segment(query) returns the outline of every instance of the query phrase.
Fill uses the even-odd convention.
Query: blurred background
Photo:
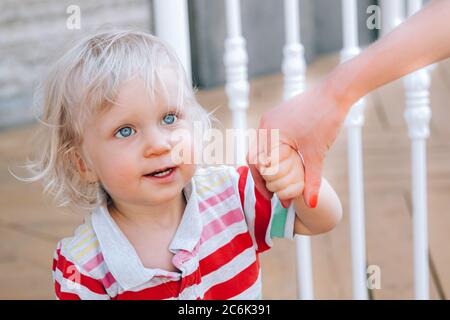
[[[1,0],[0,5],[0,299],[54,299],[51,271],[52,255],[58,240],[71,235],[86,213],[57,208],[42,195],[42,187],[37,183],[27,184],[17,181],[8,171],[8,167],[17,173],[25,173],[17,169],[36,146],[29,141],[38,126],[33,109],[33,94],[37,83],[51,62],[62,54],[77,38],[104,25],[134,27],[151,33],[155,32],[153,0],[86,0],[68,1],[46,0]],[[405,105],[403,84],[400,79],[368,95],[363,131],[364,173],[367,265],[377,266],[381,271],[381,288],[368,289],[370,299],[412,299],[414,295],[410,177],[410,157],[408,131],[403,115]],[[430,68],[432,117],[428,142],[428,179],[430,298],[445,299],[450,295],[450,254],[445,245],[448,240],[450,196],[450,129],[448,125],[450,93],[450,62],[446,60]],[[248,112],[248,127],[255,128],[262,113],[282,101],[283,85],[281,69],[284,40],[283,2],[274,0],[242,0],[241,5],[242,33],[247,42],[250,101]],[[223,0],[188,0],[188,8],[193,85],[199,88],[197,95],[199,101],[208,111],[218,108],[215,115],[220,121],[219,129],[232,128],[231,116],[225,91],[224,44],[226,28]],[[336,189],[344,206],[344,218],[340,225],[328,234],[311,237],[314,292],[315,299],[352,299],[351,247],[348,212],[348,167],[345,129],[343,129],[326,159],[324,175]],[[300,27],[307,65],[306,86],[314,85],[339,63],[339,53],[342,48],[342,21],[341,2],[337,0],[300,0]],[[269,299],[296,299],[296,277],[295,242],[276,239],[274,248],[262,256],[263,280],[263,297]],[[364,47],[379,38],[379,29],[369,30],[366,24],[368,6],[379,3],[374,0],[358,0],[358,29],[360,46]],[[66,24],[69,14],[66,8],[75,4],[81,9],[81,29],[69,29]]]

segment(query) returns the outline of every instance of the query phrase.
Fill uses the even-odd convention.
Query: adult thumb
[[[305,158],[305,186],[303,195],[305,204],[311,208],[315,208],[317,205],[319,192],[321,184],[322,176],[322,172],[323,158],[317,158],[313,159],[309,158]]]

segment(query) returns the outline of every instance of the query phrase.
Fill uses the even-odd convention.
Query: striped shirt
[[[172,261],[178,272],[145,267],[131,244],[108,213],[107,206],[98,206],[86,217],[84,223],[77,228],[74,235],[59,241],[54,256],[52,271],[57,299],[261,299],[261,273],[258,255],[272,247],[272,238],[276,237],[293,239],[295,214],[293,204],[287,209],[283,208],[275,194],[270,201],[266,199],[256,190],[249,167],[216,166],[198,169],[188,185],[183,190],[187,203],[179,226],[168,248],[174,255]]]

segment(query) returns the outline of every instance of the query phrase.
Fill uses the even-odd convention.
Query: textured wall
[[[25,122],[33,119],[33,113],[31,109],[33,89],[38,79],[51,61],[62,53],[62,49],[68,47],[71,41],[87,32],[105,24],[135,27],[145,30],[150,30],[151,4],[146,0],[79,0],[75,1],[57,0],[0,0],[0,128],[18,123]],[[66,21],[70,14],[66,13],[67,7],[73,4],[79,5],[81,12],[81,29],[69,30],[66,26]]]

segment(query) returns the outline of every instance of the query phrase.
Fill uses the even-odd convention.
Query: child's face
[[[182,141],[173,141],[171,133],[178,129],[183,129],[192,132],[191,122],[187,118],[187,112],[181,108],[180,113],[176,115],[176,105],[157,97],[156,101],[152,101],[146,92],[144,82],[140,77],[123,83],[120,88],[115,104],[103,113],[99,114],[88,120],[83,138],[83,153],[88,156],[91,163],[92,174],[100,181],[105,189],[115,202],[129,203],[135,205],[147,206],[162,204],[180,195],[183,187],[187,184],[194,174],[195,168],[193,164],[177,164],[173,162],[172,152],[177,142],[192,147],[192,134],[183,136]],[[147,175],[156,171],[168,167],[175,167],[171,174],[162,178]],[[177,90],[169,87],[169,90]]]

